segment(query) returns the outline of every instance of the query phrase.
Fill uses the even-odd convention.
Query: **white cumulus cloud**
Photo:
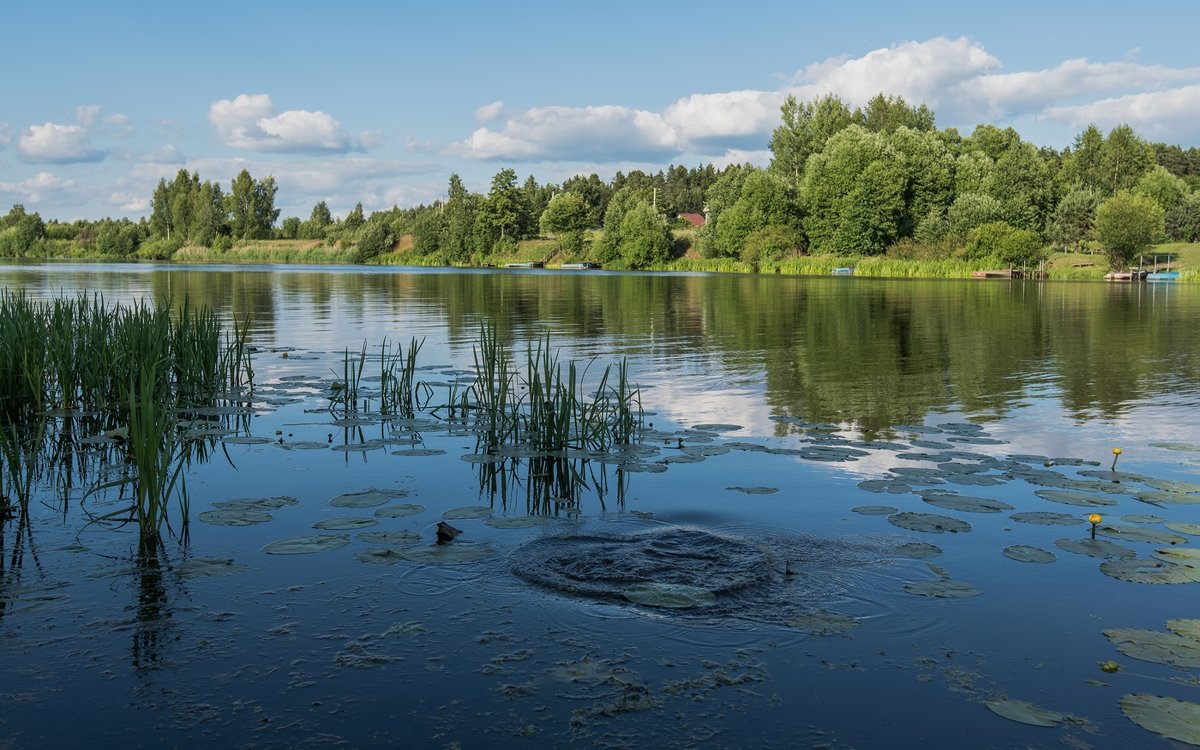
[[[481,124],[491,122],[500,119],[504,112],[504,102],[499,100],[479,107],[475,110],[474,115],[476,121]]]
[[[88,128],[78,125],[64,125],[48,122],[42,125],[34,125],[23,132],[18,141],[17,152],[22,160],[29,163],[64,163],[95,162],[103,160],[107,154],[104,150],[96,149],[91,146]]]
[[[217,100],[210,105],[209,119],[215,128],[220,139],[229,146],[247,150],[309,153],[343,153],[361,149],[361,145],[345,133],[337,120],[322,111],[290,110],[276,114],[269,94],[242,94],[232,99]]]
[[[1107,129],[1123,122],[1145,137],[1188,143],[1200,143],[1200,120],[1196,117],[1200,110],[1200,84],[1110,98],[1075,106],[1051,107],[1044,112],[1043,118],[1064,122],[1079,129],[1092,122]]]
[[[58,194],[72,190],[75,186],[75,181],[68,179],[62,179],[49,172],[41,172],[30,178],[16,183],[0,181],[0,193],[15,197],[18,202],[34,205],[41,204]]]

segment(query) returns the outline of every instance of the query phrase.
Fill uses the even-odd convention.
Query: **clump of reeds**
[[[48,463],[72,454],[78,434],[77,419],[94,431],[124,426],[126,439],[124,454],[112,453],[133,465],[133,477],[114,484],[133,483],[136,502],[129,515],[147,535],[161,534],[172,498],[186,523],[187,500],[181,474],[191,454],[178,429],[180,406],[209,404],[229,391],[253,386],[253,375],[247,342],[248,324],[235,324],[228,334],[212,310],[192,307],[185,299],[177,308],[166,302],[153,307],[144,303],[108,306],[99,295],[36,302],[23,294],[0,293],[0,457],[7,482],[0,495],[13,496],[26,508],[36,478]],[[88,493],[100,492],[115,483],[101,483]]]

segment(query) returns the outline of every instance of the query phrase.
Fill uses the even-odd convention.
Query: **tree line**
[[[1125,124],[1106,133],[1091,125],[1062,151],[1025,142],[1015,130],[983,124],[964,136],[954,128],[938,129],[931,109],[881,94],[855,110],[833,95],[804,102],[788,96],[770,141],[770,166],[673,166],[653,174],[635,170],[606,182],[595,174],[574,176],[559,184],[520,179],[510,167],[496,173],[486,194],[470,191],[457,174],[450,176],[446,197],[430,204],[365,213],[360,202],[340,220],[319,200],[306,220],[293,216],[279,220],[274,177],[255,179],[244,169],[225,190],[185,170],[155,187],[149,218],[50,223],[16,205],[0,222],[0,255],[40,254],[64,246],[100,256],[166,258],[187,243],[223,249],[238,241],[270,239],[310,240],[356,248],[359,260],[367,261],[411,238],[410,253],[447,264],[480,264],[490,256],[511,255],[521,240],[551,236],[563,258],[638,268],[666,262],[690,246],[702,256],[766,263],[790,254],[885,255],[917,259],[961,258],[1009,264],[1039,261],[1048,250],[1103,251],[1114,267],[1125,265],[1155,241],[1200,241],[1200,149],[1146,142]],[[707,222],[695,233],[671,232],[682,213],[704,214]]]

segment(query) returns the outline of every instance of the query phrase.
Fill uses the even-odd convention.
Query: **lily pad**
[[[265,437],[243,436],[230,436],[222,439],[221,442],[226,444],[245,445],[254,445],[265,444],[274,442],[273,439]]]
[[[213,525],[235,527],[252,525],[269,522],[273,519],[272,515],[264,511],[244,509],[240,510],[232,509],[228,510],[217,510],[201,512],[197,517],[202,522]]]
[[[234,562],[231,558],[191,558],[179,564],[176,569],[180,576],[187,579],[195,579],[219,577],[248,571],[248,566]]]
[[[1063,504],[1086,507],[1096,507],[1117,505],[1117,500],[1101,495],[1069,490],[1044,489],[1035,491],[1036,495],[1044,499]]]
[[[268,544],[263,549],[264,553],[279,555],[310,554],[335,549],[349,544],[350,536],[342,534],[293,537]]]
[[[865,480],[858,484],[858,488],[875,493],[906,494],[912,491],[912,486],[906,483],[896,480]]]
[[[412,531],[396,530],[387,530],[385,531],[377,531],[363,532],[357,535],[358,539],[367,543],[394,546],[406,546],[416,544],[421,541],[420,535]]]
[[[622,461],[618,463],[618,469],[624,472],[631,473],[662,473],[666,471],[668,467],[664,464],[658,463],[650,463]]]
[[[402,449],[390,452],[392,456],[415,457],[424,457],[440,455],[444,455],[446,451],[441,449],[416,448],[410,449]]]
[[[895,551],[898,555],[911,558],[920,559],[935,557],[943,554],[943,550],[936,545],[924,542],[912,542],[899,545]]]
[[[1200,452],[1200,446],[1194,444],[1178,442],[1160,442],[1150,444],[1151,447],[1180,452]]]
[[[329,447],[327,443],[315,441],[298,441],[286,442],[278,443],[279,447],[286,450],[312,450],[325,449]]]
[[[1037,525],[1077,525],[1084,522],[1083,519],[1067,514],[1051,512],[1042,512],[1019,512],[1011,515],[1010,519],[1018,522]]]
[[[480,506],[466,506],[448,510],[443,513],[443,518],[454,520],[459,519],[474,519],[483,518],[491,515],[493,511],[490,507]]]
[[[530,528],[545,525],[552,519],[546,516],[514,516],[510,517],[491,518],[485,521],[485,525],[495,528],[502,529],[511,529]]]
[[[355,553],[355,558],[364,563],[376,565],[394,565],[407,559],[402,555],[400,551],[393,547],[384,547],[380,548],[373,548]]]
[[[1152,557],[1175,564],[1189,567],[1200,571],[1200,549],[1194,548],[1172,548],[1156,550]]]
[[[1068,717],[1063,714],[1039,707],[1031,703],[1007,698],[987,701],[985,705],[995,713],[1010,720],[1032,726],[1047,727],[1057,726],[1064,722]]]
[[[374,518],[356,517],[338,517],[321,520],[311,525],[313,528],[323,530],[352,530],[371,526],[378,525],[379,521]]]
[[[696,430],[714,432],[725,432],[736,431],[742,429],[741,425],[721,423],[706,423],[693,425],[692,429]]]
[[[1167,627],[1178,635],[1196,640],[1200,643],[1200,619],[1172,619],[1167,621]]]
[[[732,450],[726,445],[692,445],[685,446],[681,449],[685,454],[703,457],[708,457],[727,454]]]
[[[1100,567],[1101,572],[1116,579],[1137,583],[1158,585],[1169,584],[1185,584],[1200,581],[1200,570],[1184,565],[1177,565],[1157,559],[1131,558],[1133,559],[1110,559],[1103,562]]]
[[[1200,524],[1185,522],[1170,522],[1166,524],[1166,528],[1179,533],[1195,536],[1200,536]]]
[[[1200,641],[1171,632],[1123,628],[1104,630],[1104,635],[1124,654],[1135,659],[1177,667],[1192,668],[1200,667]]]
[[[941,533],[948,532],[953,533],[968,532],[972,528],[970,524],[962,520],[937,514],[910,512],[900,512],[888,516],[888,521],[896,526],[916,531],[928,533]]]
[[[982,497],[964,496],[936,490],[927,490],[919,493],[925,502],[935,506],[951,510],[967,512],[988,513],[995,513],[1007,510],[1012,510],[1013,506],[1003,502]]]
[[[843,634],[857,627],[860,623],[855,617],[841,613],[823,610],[817,612],[802,614],[785,620],[785,625],[803,631],[822,636],[827,636]]]
[[[976,596],[981,593],[977,588],[968,583],[952,580],[945,569],[931,563],[926,563],[931,571],[938,575],[938,580],[930,581],[911,582],[904,584],[903,589],[907,592],[922,596],[934,598],[967,598]]]
[[[757,495],[775,494],[779,491],[778,488],[762,486],[751,486],[747,487],[741,486],[732,486],[725,488],[729,490],[741,492],[746,494]]]
[[[252,498],[241,498],[215,502],[214,507],[223,510],[259,510],[278,509],[283,507],[297,505],[299,501],[295,497],[285,496],[276,496],[274,497]]]
[[[401,497],[405,497],[407,493],[399,490],[381,489],[373,488],[359,492],[342,494],[331,499],[328,504],[335,507],[362,508],[382,505],[390,500]]]
[[[890,515],[896,513],[898,509],[891,506],[867,505],[852,507],[850,511],[864,515]]]
[[[1129,523],[1152,524],[1162,523],[1165,519],[1160,516],[1149,514],[1128,514],[1121,517],[1121,519]]]
[[[1085,538],[1080,540],[1060,539],[1055,541],[1056,546],[1067,551],[1083,555],[1100,558],[1131,558],[1136,557],[1136,551],[1102,539]]]
[[[502,463],[507,457],[494,454],[468,454],[460,456],[460,459],[469,463],[484,464],[493,464]]]
[[[1186,537],[1158,530],[1132,526],[1123,526],[1112,524],[1104,524],[1097,527],[1097,533],[1107,537],[1137,542],[1144,542],[1156,544],[1187,544]]]
[[[485,545],[476,545],[457,543],[403,548],[398,553],[407,561],[431,564],[457,564],[477,561],[485,558],[493,554],[492,548]]]
[[[1200,484],[1191,481],[1175,480],[1147,479],[1142,483],[1161,491],[1189,494],[1193,494],[1200,493]]]
[[[1200,745],[1200,704],[1183,701],[1170,697],[1141,693],[1124,695],[1120,702],[1121,709],[1130,720],[1142,727],[1170,739],[1194,745]]]
[[[1013,545],[1003,549],[1003,554],[1011,559],[1022,562],[1033,563],[1050,563],[1056,561],[1056,556],[1051,552],[1037,547],[1026,545]]]
[[[374,512],[374,515],[381,518],[390,518],[405,517],[419,514],[425,511],[425,507],[418,504],[398,504],[381,508],[377,508]]]
[[[1200,504],[1200,494],[1156,490],[1154,491],[1141,492],[1135,495],[1136,499],[1142,502],[1157,505],[1183,505]]]
[[[711,590],[682,584],[648,582],[629,587],[623,593],[625,598],[635,603],[645,606],[678,609],[711,606],[716,603],[716,596]]]

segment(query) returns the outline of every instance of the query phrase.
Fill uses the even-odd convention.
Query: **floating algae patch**
[[[237,563],[228,558],[191,558],[179,564],[175,569],[181,577],[187,579],[195,579],[221,577],[248,571],[248,566]]]
[[[874,567],[890,555],[882,542],[776,537],[758,533],[752,539],[686,527],[666,527],[629,535],[594,533],[540,537],[518,548],[509,560],[512,574],[538,586],[566,594],[614,602],[632,602],[657,607],[669,607],[705,617],[733,617],[779,624],[811,614],[839,583],[840,575],[854,568]]]
[[[970,531],[972,527],[968,522],[942,515],[936,514],[913,512],[900,512],[888,516],[888,521],[894,525],[906,529],[927,533],[957,533]]]
[[[992,711],[998,715],[1013,721],[1033,726],[1046,727],[1057,727],[1069,718],[1064,714],[1039,707],[1034,704],[1024,701],[1004,698],[986,701],[985,705]]]
[[[375,518],[357,517],[334,517],[336,518],[325,519],[312,524],[312,528],[323,530],[353,530],[371,526],[378,525],[379,521]]]
[[[268,554],[283,555],[310,554],[339,548],[350,543],[350,536],[342,534],[333,534],[287,538],[267,545],[262,550]]]
[[[1125,628],[1104,630],[1104,635],[1125,655],[1135,659],[1177,667],[1192,668],[1200,668],[1200,641],[1172,632]]]
[[[1056,556],[1051,552],[1037,547],[1026,545],[1014,545],[1004,548],[1003,553],[1008,558],[1022,562],[1033,563],[1050,563],[1056,561]]]
[[[1018,522],[1036,525],[1077,525],[1084,522],[1081,518],[1067,514],[1051,512],[1034,511],[1036,512],[1020,512],[1012,514],[1009,518]]]
[[[393,499],[407,496],[406,492],[398,490],[380,489],[373,488],[363,491],[338,495],[330,500],[329,504],[334,507],[359,508],[372,507],[382,505]]]
[[[399,504],[375,509],[374,515],[381,518],[393,518],[410,516],[419,514],[425,511],[425,507],[418,504]]]
[[[1179,700],[1175,698],[1142,693],[1124,695],[1120,702],[1121,710],[1129,719],[1143,728],[1173,740],[1193,745],[1200,745],[1200,704]]]

